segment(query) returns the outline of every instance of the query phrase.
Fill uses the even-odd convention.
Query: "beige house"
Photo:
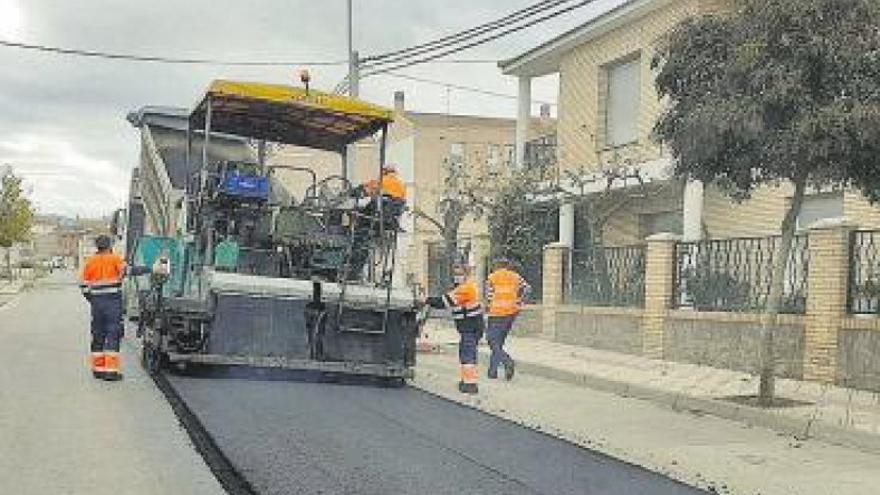
[[[556,172],[570,171],[581,180],[561,184],[575,190],[573,182],[585,183],[586,194],[597,194],[609,187],[604,175],[621,170],[639,175],[646,187],[616,179],[609,186],[617,192],[637,192],[620,204],[602,229],[604,250],[587,251],[583,227],[575,229],[574,205],[560,206],[558,242],[544,246],[543,299],[530,329],[556,341],[667,360],[754,372],[762,365],[761,309],[769,292],[772,245],[791,195],[791,187],[763,187],[745,202],[734,204],[714,187],[692,181],[685,183],[672,177],[672,160],[667,149],[651,139],[652,128],[664,105],[655,91],[651,62],[659,40],[685,18],[720,13],[734,1],[688,0],[628,0],[582,25],[499,65],[503,72],[519,78],[520,108],[517,125],[517,148],[523,161],[529,122],[531,79],[551,74],[560,75]],[[773,331],[778,375],[880,391],[877,351],[880,333],[877,250],[880,233],[880,212],[855,191],[814,191],[809,191],[797,222],[801,235],[785,270],[783,284],[784,312]],[[725,239],[720,242],[681,243],[679,237],[689,241]]]
[[[529,106],[531,79],[559,73],[558,168],[601,177],[602,172],[611,169],[634,169],[649,186],[646,194],[623,207],[605,225],[604,240],[607,245],[632,245],[657,232],[680,233],[686,240],[771,235],[777,233],[790,193],[787,187],[768,187],[758,190],[752,199],[735,205],[719,191],[695,181],[685,184],[671,178],[671,159],[666,149],[651,139],[652,128],[663,106],[655,90],[651,62],[657,40],[687,17],[720,12],[728,2],[721,0],[630,0],[580,26],[499,65],[504,73],[519,78],[520,98],[518,136],[529,135]],[[812,191],[805,201],[798,223],[803,228],[822,218],[846,216],[864,226],[880,225],[880,213],[869,205],[858,192],[846,191],[826,192]],[[574,236],[574,216],[571,206],[560,210],[560,243],[577,248]],[[597,192],[607,185],[598,179],[587,192]],[[621,182],[612,187],[633,187]]]
[[[515,154],[514,141],[516,121],[512,119],[406,111],[403,92],[397,92],[395,96],[395,119],[389,131],[387,153],[387,162],[395,164],[408,187],[408,206],[440,220],[436,206],[443,192],[445,160],[452,160],[482,166],[486,172],[512,166]],[[431,250],[436,257],[437,251],[430,248],[441,240],[439,230],[427,219],[407,213],[404,220],[398,255],[400,271],[395,278],[399,281],[412,281],[428,288],[435,281],[429,280]],[[343,174],[344,167],[338,154],[293,147],[281,147],[270,156],[269,163],[313,167],[323,177]],[[470,242],[472,247],[472,261],[480,272],[485,271],[484,262],[488,249],[487,228],[484,221],[471,219],[462,225],[459,236],[465,243]],[[374,177],[378,172],[378,146],[374,140],[366,140],[355,145],[356,155],[352,181],[358,183]],[[549,117],[549,109],[544,108],[543,117],[531,118],[529,136],[534,139],[553,134],[555,130],[555,121]],[[283,175],[289,181],[302,181],[302,174]]]

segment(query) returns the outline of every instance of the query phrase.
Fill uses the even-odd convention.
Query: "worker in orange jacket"
[[[515,320],[531,291],[531,287],[522,276],[512,269],[511,263],[505,259],[500,259],[495,264],[495,269],[488,277],[486,285],[488,308],[487,340],[491,350],[488,377],[492,379],[498,378],[498,366],[503,364],[505,371],[505,378],[511,381],[515,372],[515,362],[504,349],[506,339],[511,330]]]
[[[370,195],[376,195],[381,191],[382,196],[398,201],[405,202],[407,194],[406,185],[399,175],[396,166],[392,164],[385,164],[382,168],[380,181],[373,179],[369,181],[365,184],[365,188]]]
[[[457,266],[454,270],[455,288],[448,293],[438,297],[429,297],[426,302],[432,307],[440,309],[445,308],[451,309],[453,319],[460,337],[459,346],[460,374],[459,392],[470,394],[478,394],[477,348],[484,331],[484,314],[481,302],[478,285],[470,276],[470,269],[465,266]]]
[[[407,189],[405,183],[398,174],[396,166],[392,164],[385,164],[382,168],[380,181],[371,180],[364,184],[363,188],[370,200],[363,211],[364,215],[371,217],[377,215],[377,202],[382,201],[383,214],[386,228],[398,229],[399,217],[403,214],[406,205]]]
[[[109,236],[99,235],[95,242],[97,250],[96,254],[88,258],[83,267],[80,286],[83,294],[91,305],[91,369],[95,378],[111,381],[121,380],[120,341],[123,335],[122,312],[122,283],[124,276],[152,273],[167,277],[170,269],[166,258],[159,258],[153,268],[132,266],[128,267],[122,258],[112,252],[112,242]]]

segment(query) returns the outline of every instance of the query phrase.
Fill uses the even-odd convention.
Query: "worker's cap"
[[[382,171],[385,172],[389,172],[393,173],[397,172],[397,168],[395,164],[384,164],[382,167]]]
[[[95,245],[98,250],[105,250],[110,249],[112,245],[112,241],[110,237],[106,235],[98,235],[95,240]]]

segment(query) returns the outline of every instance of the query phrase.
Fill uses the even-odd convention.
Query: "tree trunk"
[[[774,333],[782,303],[786,268],[790,254],[796,226],[796,221],[804,199],[806,184],[806,176],[794,182],[795,190],[788,209],[781,224],[781,237],[775,248],[769,293],[765,310],[761,318],[761,323],[760,378],[758,397],[759,404],[764,407],[768,407],[772,405],[775,392],[775,376],[776,360],[774,348]]]
[[[444,245],[444,276],[446,284],[452,284],[452,279],[453,269],[457,261],[458,247],[457,243],[459,227],[462,219],[457,207],[451,205],[448,210],[444,213],[444,227],[443,231]]]

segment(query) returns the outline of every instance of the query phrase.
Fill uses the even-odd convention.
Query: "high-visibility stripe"
[[[88,282],[84,285],[92,289],[96,289],[110,287],[119,287],[122,285],[121,280],[101,280],[103,281],[92,282]]]
[[[105,366],[107,371],[114,372],[119,372],[121,364],[121,360],[119,352],[105,352]]]
[[[452,315],[453,319],[462,319],[474,317],[478,317],[482,316],[483,312],[482,305],[478,303],[461,306],[456,306],[452,308]]]
[[[460,367],[460,378],[463,383],[470,384],[476,384],[478,381],[478,375],[477,366],[474,364],[462,364]]]
[[[121,292],[121,287],[113,287],[107,286],[109,287],[102,287],[88,290],[88,292],[93,295],[109,294],[113,294]]]
[[[105,354],[102,352],[92,352],[90,357],[91,359],[91,370],[98,372],[102,372],[106,371],[106,365]]]

